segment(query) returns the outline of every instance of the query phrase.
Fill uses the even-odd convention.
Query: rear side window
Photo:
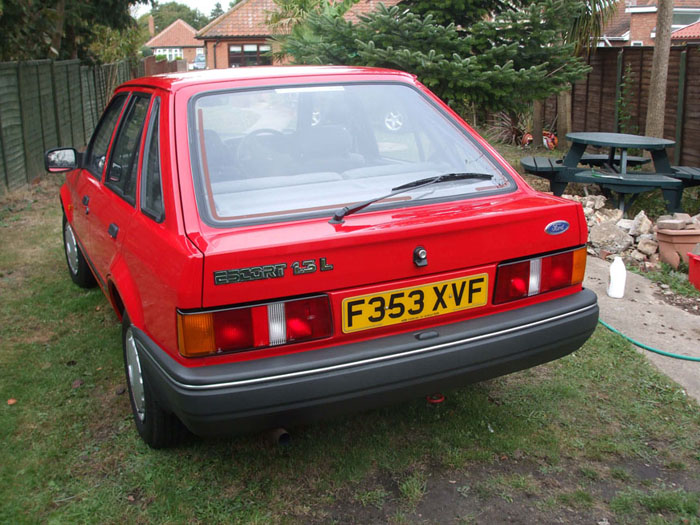
[[[133,205],[135,201],[135,197],[140,141],[150,101],[150,96],[137,94],[131,98],[121,125],[112,151],[105,181],[105,185]]]
[[[98,178],[101,178],[109,145],[121,111],[127,98],[126,94],[120,94],[115,97],[105,111],[102,118],[93,134],[86,156],[85,165],[89,172]]]
[[[160,160],[159,145],[159,105],[160,99],[156,97],[152,107],[144,149],[141,177],[141,208],[144,214],[161,223],[164,218],[164,209],[163,205]]]

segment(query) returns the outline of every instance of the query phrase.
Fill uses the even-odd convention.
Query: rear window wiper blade
[[[391,192],[385,195],[368,200],[350,207],[345,207],[337,211],[329,221],[330,224],[340,224],[344,222],[344,218],[374,203],[413,189],[425,187],[431,185],[447,182],[462,180],[491,180],[495,177],[493,174],[464,172],[462,173],[450,173],[417,180],[392,188]]]

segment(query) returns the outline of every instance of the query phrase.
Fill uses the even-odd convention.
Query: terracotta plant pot
[[[657,240],[659,244],[660,260],[667,263],[676,269],[682,259],[686,264],[689,262],[688,253],[692,251],[696,244],[700,242],[700,230],[672,230],[662,229],[657,231]]]

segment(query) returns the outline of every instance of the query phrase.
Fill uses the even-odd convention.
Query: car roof
[[[379,68],[343,66],[256,66],[225,69],[215,69],[157,75],[137,78],[124,83],[119,87],[152,87],[174,92],[184,87],[222,82],[260,80],[262,85],[273,79],[276,83],[282,79],[293,79],[323,77],[344,77],[348,80],[386,80],[390,78],[411,82],[415,82],[416,76],[411,74],[395,70]]]

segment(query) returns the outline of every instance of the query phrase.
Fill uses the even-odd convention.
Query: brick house
[[[206,51],[207,69],[272,64],[272,58],[267,54],[273,49],[269,39],[273,33],[266,23],[270,12],[275,10],[276,6],[273,0],[240,0],[228,11],[211,22],[197,33],[196,39],[203,41]],[[361,0],[346,14],[347,20],[356,21],[358,14],[367,13],[375,9],[381,0]],[[397,4],[400,0],[383,0],[384,5],[391,6]]]
[[[145,45],[151,49],[155,55],[162,55],[166,56],[168,61],[179,59],[184,59],[187,63],[190,70],[196,56],[200,55],[204,55],[205,51],[202,42],[195,39],[197,31],[192,27],[181,19],[178,19],[149,40]]]
[[[615,14],[605,28],[604,33],[598,44],[602,47],[640,46],[654,46],[657,11],[657,0],[619,0]],[[674,0],[674,10],[672,31],[676,31],[691,24],[700,21],[700,0]]]

